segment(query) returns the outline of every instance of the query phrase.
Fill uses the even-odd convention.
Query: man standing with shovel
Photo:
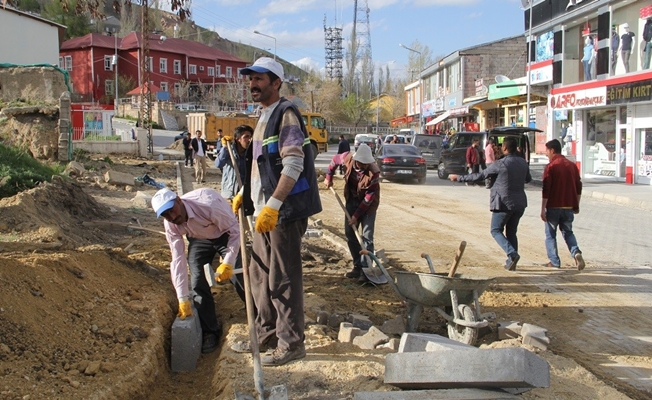
[[[353,259],[354,266],[352,270],[344,275],[348,278],[356,279],[361,283],[366,283],[368,279],[362,269],[372,267],[359,255],[363,244],[359,241],[356,234],[358,227],[362,224],[362,240],[366,249],[373,254],[374,248],[373,240],[375,225],[376,213],[380,198],[380,171],[368,145],[362,143],[355,153],[347,152],[335,155],[329,165],[324,184],[331,189],[333,176],[336,170],[340,165],[344,165],[344,179],[345,183],[344,192],[346,203],[346,211],[350,216],[350,220],[347,216],[345,223],[345,232],[349,249]]]

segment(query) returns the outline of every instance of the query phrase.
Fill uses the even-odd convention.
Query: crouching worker
[[[332,187],[332,179],[336,170],[340,165],[344,165],[344,179],[345,183],[344,192],[346,207],[351,219],[345,222],[345,231],[347,242],[353,260],[354,268],[344,276],[348,278],[357,279],[360,284],[367,281],[366,275],[362,272],[362,268],[372,267],[365,264],[365,260],[360,257],[361,246],[354,231],[362,224],[362,236],[366,249],[373,253],[374,249],[373,239],[375,227],[376,213],[380,198],[380,171],[376,163],[369,145],[361,144],[355,153],[347,152],[335,155],[329,165],[325,180],[326,189]]]
[[[223,261],[216,270],[215,279],[219,282],[224,282],[233,277],[233,267],[237,264],[240,247],[239,225],[228,202],[216,190],[205,188],[197,189],[180,197],[171,190],[165,188],[158,191],[152,198],[152,206],[158,217],[164,217],[165,234],[171,250],[172,260],[170,264],[171,277],[179,302],[178,316],[182,319],[192,315],[191,301],[197,311],[203,332],[202,353],[210,353],[216,349],[222,332],[221,324],[218,320],[209,284],[204,273],[204,264],[212,262],[216,254],[222,255]],[[188,255],[186,259],[183,234],[188,241]],[[187,279],[189,269],[190,274],[192,293],[189,293]]]

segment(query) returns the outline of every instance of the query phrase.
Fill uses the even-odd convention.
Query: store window
[[[619,167],[619,163],[620,143],[616,143],[616,121],[617,113],[615,108],[611,109],[595,110],[587,111],[586,116],[587,123],[585,141],[584,139],[585,150],[584,173],[605,176],[616,176],[616,172]]]
[[[637,137],[637,148],[638,152],[637,157],[637,183],[642,184],[650,184],[652,180],[652,129],[641,129],[637,130],[636,139]]]
[[[648,5],[641,6],[640,1],[630,5],[626,5],[613,11],[612,18],[610,45],[610,74],[615,76],[650,69],[652,58],[652,6]]]

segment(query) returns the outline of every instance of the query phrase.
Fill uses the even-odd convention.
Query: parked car
[[[371,148],[372,152],[372,154],[376,152],[376,147],[377,135],[367,134],[357,134],[354,139],[354,149],[356,152],[358,148],[361,143],[365,143],[366,144]]]
[[[426,166],[429,167],[436,168],[439,163],[442,148],[443,136],[439,135],[415,134],[411,144],[418,149],[426,160]]]
[[[529,163],[530,151],[530,144],[528,136],[528,132],[543,132],[535,128],[506,126],[493,128],[482,132],[459,132],[453,135],[447,144],[442,149],[438,165],[438,177],[441,179],[447,179],[450,174],[466,174],[466,150],[476,138],[480,140],[480,148],[484,149],[489,138],[494,138],[497,145],[501,146],[505,137],[513,137],[517,140],[517,144],[523,156]]]
[[[174,137],[174,138],[175,143],[176,141],[184,139],[189,133],[188,131],[184,131]]]
[[[417,179],[418,183],[423,184],[426,180],[426,161],[416,147],[409,144],[383,144],[375,158],[380,170],[380,177],[389,180],[399,180],[404,181],[406,180]]]

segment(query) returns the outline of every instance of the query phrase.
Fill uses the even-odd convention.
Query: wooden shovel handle
[[[454,277],[457,268],[464,252],[466,246],[466,242],[462,241],[460,244],[455,257],[452,265],[449,272],[448,277]]]

